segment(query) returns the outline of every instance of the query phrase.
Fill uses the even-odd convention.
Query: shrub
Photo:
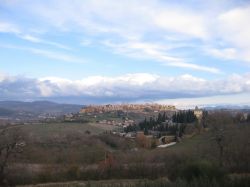
[[[181,178],[190,182],[191,181],[195,180],[193,179],[206,178],[210,180],[222,181],[223,180],[225,176],[225,172],[220,168],[218,166],[207,161],[197,161],[185,165],[184,167],[180,168],[179,174],[180,178]]]

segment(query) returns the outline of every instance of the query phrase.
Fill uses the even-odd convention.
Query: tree
[[[172,118],[173,122],[178,123],[191,123],[195,122],[196,118],[193,111],[189,110],[185,111],[181,111],[174,114]]]
[[[248,113],[247,118],[247,120],[245,121],[250,122],[250,113]]]
[[[237,123],[242,123],[246,121],[244,117],[244,114],[239,112],[238,112],[234,118],[234,122]]]
[[[167,120],[166,113],[165,111],[163,114],[162,120],[163,118],[162,122],[165,122]]]
[[[23,140],[22,142],[22,138],[19,129],[15,128],[17,127],[13,127],[7,128],[9,127],[5,127],[0,129],[0,185],[2,185],[7,182],[6,177],[6,169],[11,158],[12,159],[16,154],[21,152],[22,148],[25,144]]]
[[[216,112],[210,115],[208,120],[210,125],[211,131],[213,135],[213,140],[214,140],[219,151],[218,160],[221,167],[223,164],[224,154],[225,148],[229,145],[230,141],[230,137],[228,136],[227,135],[227,129],[231,126],[233,122],[232,117],[229,113],[225,112]]]
[[[157,123],[159,124],[159,123],[163,122],[162,116],[161,113],[158,113]]]
[[[207,125],[208,121],[208,111],[203,111],[202,118],[201,119],[201,123],[203,128],[207,128],[208,123]]]

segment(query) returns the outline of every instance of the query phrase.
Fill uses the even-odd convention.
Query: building
[[[196,105],[194,112],[194,114],[199,121],[201,119],[203,114],[203,110],[199,109]]]
[[[166,111],[174,111],[176,110],[175,106],[171,105],[150,104],[124,104],[118,105],[120,104],[114,105],[109,104],[107,105],[91,105],[81,109],[80,113],[84,114],[89,113],[101,113],[108,112],[127,111],[139,112],[150,111],[159,111],[157,112]]]

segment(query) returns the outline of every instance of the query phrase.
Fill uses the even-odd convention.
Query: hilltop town
[[[152,104],[118,104],[116,105],[108,104],[106,105],[91,105],[81,109],[80,113],[101,113],[115,111],[122,111],[126,112],[131,111],[136,112],[153,111],[157,112],[164,111],[175,111],[176,109],[176,107],[172,105],[168,105]]]
[[[78,113],[68,114],[64,116],[64,120],[68,122],[91,122],[99,124],[110,125],[119,127],[123,129],[129,126],[133,126],[137,124],[141,121],[146,117],[156,116],[160,113],[164,113],[170,118],[174,113],[178,111],[175,106],[171,105],[151,104],[108,104],[106,105],[91,105],[83,107]]]
[[[197,123],[202,123],[201,121],[204,111],[197,107],[193,110],[184,111],[176,109],[176,107],[172,105],[150,104],[109,104],[105,105],[90,105],[83,108],[78,113],[74,114],[65,115],[65,121],[72,122],[90,122],[94,123],[98,126],[108,126],[113,127],[113,130],[108,132],[125,138],[131,138],[140,139],[140,142],[143,142],[143,147],[149,148],[153,145],[161,147],[172,145],[181,139],[186,127],[187,126],[182,124],[193,123],[197,120]],[[181,130],[177,129],[181,128]]]

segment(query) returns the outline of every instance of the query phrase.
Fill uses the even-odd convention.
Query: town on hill
[[[135,111],[133,112],[154,111],[156,112],[161,111],[175,111],[176,109],[176,107],[172,105],[168,105],[152,104],[112,104],[109,104],[105,105],[90,105],[81,109],[80,113],[101,113],[115,111]]]

